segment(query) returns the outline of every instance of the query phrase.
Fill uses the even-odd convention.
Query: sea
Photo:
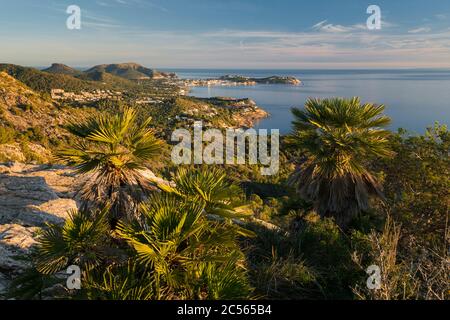
[[[302,81],[302,85],[298,86],[286,85],[270,85],[260,84],[253,86],[227,87],[193,87],[189,95],[199,97],[209,97],[222,96],[240,98],[251,98],[262,108],[270,113],[269,117],[258,122],[254,128],[261,129],[279,129],[282,134],[288,134],[291,130],[291,123],[293,119],[291,111],[293,107],[302,108],[309,97],[325,98],[330,97],[360,97],[362,102],[367,102],[386,105],[385,113],[393,119],[389,129],[395,131],[401,128],[408,130],[412,134],[423,134],[427,127],[433,127],[436,121],[447,126],[450,122],[450,70],[426,70],[422,69],[400,70],[246,70],[194,69],[171,69],[166,71],[176,72],[180,78],[194,79],[207,78],[215,78],[228,74],[234,74],[252,77],[285,76],[294,76]]]

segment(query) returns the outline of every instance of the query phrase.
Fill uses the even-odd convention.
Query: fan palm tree
[[[203,213],[206,205],[204,201],[190,201],[169,193],[160,193],[151,195],[141,208],[142,218],[131,223],[120,223],[118,227],[118,234],[129,243],[135,251],[135,260],[139,266],[147,270],[156,299],[218,299],[245,298],[249,291],[243,263],[243,255],[236,240],[238,235],[235,229],[226,226],[222,223],[208,220]]]
[[[176,186],[172,186],[165,184],[158,184],[159,188],[168,193],[193,202],[204,202],[205,206],[204,210],[208,217],[242,224],[240,219],[251,217],[252,213],[251,207],[245,204],[245,196],[243,190],[237,185],[227,179],[226,173],[221,169],[204,166],[197,169],[178,168],[174,176],[173,182]],[[254,234],[248,230],[238,227],[238,230],[245,236],[253,236]]]
[[[107,219],[108,207],[99,212],[79,211],[72,211],[64,225],[49,225],[39,237],[35,261],[36,271],[32,276],[32,280],[22,279],[32,297],[38,293],[29,286],[42,280],[44,275],[53,281],[58,279],[54,275],[74,264],[81,268],[82,289],[74,293],[74,298],[135,300],[160,299],[233,299],[246,298],[250,291],[245,268],[244,256],[237,241],[239,234],[235,226],[229,226],[222,222],[208,220],[204,213],[205,201],[193,201],[168,193],[153,193],[140,207],[140,216],[126,221],[120,221],[115,231],[110,230]],[[45,281],[50,284],[55,282]]]
[[[221,169],[204,166],[196,169],[179,168],[175,173],[173,181],[175,188],[166,184],[157,184],[161,189],[166,192],[175,194],[181,197],[189,199],[194,202],[200,201],[204,201],[206,205],[206,210],[208,214],[214,214],[231,218],[238,217],[240,212],[244,217],[246,206],[243,206],[244,196],[242,189],[238,186],[227,180],[225,172]]]
[[[108,210],[108,206],[102,210],[97,212],[69,210],[69,216],[63,225],[50,224],[43,231],[38,240],[38,244],[36,269],[41,273],[45,275],[50,275],[66,269],[70,265],[74,264],[79,266],[84,271],[88,271],[93,269],[99,265],[108,255],[109,250],[107,245],[110,243],[110,231],[107,218]]]
[[[57,158],[63,161],[67,164],[75,167],[77,172],[88,176],[81,190],[81,197],[84,201],[85,208],[96,203],[99,208],[106,203],[111,203],[112,220],[116,221],[122,217],[124,213],[136,213],[136,205],[142,198],[149,186],[149,182],[143,178],[142,173],[149,161],[157,157],[161,153],[162,142],[155,137],[153,131],[149,127],[151,119],[138,123],[137,114],[133,108],[125,108],[122,112],[116,115],[102,115],[91,118],[87,122],[80,124],[71,123],[67,129],[76,136],[81,138],[81,142],[72,147],[61,150],[57,153]]]
[[[301,163],[295,173],[287,180],[290,185],[295,186],[298,193],[301,197],[313,203],[316,211],[322,216],[333,216],[338,224],[344,226],[354,217],[369,207],[369,199],[371,195],[382,197],[381,185],[377,181],[368,168],[368,160],[372,157],[388,157],[393,155],[388,146],[389,131],[382,129],[390,123],[390,118],[383,115],[384,105],[365,104],[361,105],[359,98],[354,97],[350,99],[337,98],[329,99],[308,99],[303,110],[293,108],[293,133],[288,137],[287,142],[289,147],[302,153]]]

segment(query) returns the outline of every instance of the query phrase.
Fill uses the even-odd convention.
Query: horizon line
[[[144,64],[132,62],[151,69],[158,70],[206,70],[234,70],[257,71],[269,71],[273,70],[280,71],[295,71],[310,70],[333,71],[346,71],[350,70],[355,71],[389,71],[393,70],[398,71],[419,70],[429,70],[450,71],[450,67],[372,67],[360,68],[350,67],[344,68],[340,67],[336,68],[331,67],[319,68],[310,67],[300,68],[296,67],[290,68],[276,68],[272,67],[264,68],[249,68],[235,67],[237,68],[229,67],[225,68],[221,67],[168,67],[164,66],[152,67],[154,66],[148,67]],[[83,71],[96,66],[104,64],[111,64],[132,63],[130,62],[115,62],[111,63],[94,64],[87,66],[70,66],[69,64],[61,63],[70,67]],[[52,64],[44,66],[30,65],[23,65],[12,63],[4,63],[26,67],[34,68],[42,71],[42,69],[49,68]]]

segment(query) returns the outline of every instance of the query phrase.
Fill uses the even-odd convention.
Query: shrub
[[[0,126],[0,144],[7,144],[13,142],[15,138],[15,131],[11,128],[3,126]]]
[[[353,235],[356,250],[352,258],[363,271],[366,266],[373,265],[380,267],[380,288],[376,290],[369,290],[365,284],[366,276],[363,282],[356,284],[353,289],[356,297],[360,299],[381,300],[430,299],[438,299],[445,300],[448,296],[448,259],[447,247],[434,249],[424,247],[419,243],[411,244],[415,249],[421,251],[419,256],[413,252],[400,251],[399,241],[401,237],[401,227],[388,216],[382,233],[373,231],[367,235],[357,234]]]
[[[274,255],[270,261],[263,261],[254,266],[250,272],[252,276],[253,284],[255,287],[256,293],[261,295],[266,298],[273,299],[311,299],[325,296],[322,292],[315,273],[312,268],[307,266],[304,260],[295,257],[291,254],[286,258],[281,258]]]
[[[319,280],[328,298],[352,298],[350,287],[360,275],[358,268],[351,259],[350,252],[350,242],[346,235],[342,232],[332,218],[319,218],[316,214],[311,214],[305,217],[304,225],[299,234],[300,249],[304,257],[317,271],[320,275]]]
[[[78,265],[82,273],[82,289],[74,293],[74,298],[107,299],[239,299],[249,298],[251,291],[246,272],[244,257],[238,245],[237,239],[241,232],[239,227],[223,222],[208,220],[205,211],[208,202],[178,196],[170,193],[155,193],[140,207],[139,216],[132,220],[121,221],[116,230],[112,231],[108,223],[109,207],[99,211],[85,211],[71,212],[64,225],[50,225],[39,238],[35,265],[40,274],[34,276],[38,280],[41,275],[55,276],[72,264]]]

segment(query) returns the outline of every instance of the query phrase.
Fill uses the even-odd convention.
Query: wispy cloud
[[[408,29],[408,33],[414,34],[417,33],[426,33],[431,31],[431,28],[427,27],[418,27],[420,28],[417,28],[409,30]]]
[[[109,7],[124,6],[132,8],[150,8],[155,9],[162,12],[169,12],[169,10],[164,6],[153,1],[141,0],[102,0],[100,1],[96,1],[96,4],[103,7]]]
[[[0,30],[0,41],[8,44],[2,51],[2,58],[14,61],[20,52],[42,52],[33,55],[36,64],[49,64],[55,55],[61,60],[74,65],[87,65],[109,61],[116,62],[133,60],[151,66],[194,67],[266,68],[343,67],[450,67],[450,29],[447,24],[438,21],[420,22],[416,25],[406,27],[383,21],[381,31],[368,30],[365,22],[356,24],[317,19],[317,23],[303,26],[294,32],[295,26],[282,26],[278,29],[271,25],[249,29],[248,25],[236,23],[236,29],[229,29],[213,26],[181,30],[183,24],[157,30],[144,23],[137,23],[131,18],[139,8],[154,8],[155,10],[167,12],[166,8],[159,6],[163,1],[123,0],[97,0],[95,5],[82,10],[82,29],[92,29],[87,32],[67,32],[63,23],[59,22],[64,32],[64,37],[57,31],[34,36],[11,37],[8,32]],[[58,17],[65,17],[65,7],[58,3],[57,10]],[[72,48],[76,38],[78,49],[76,55],[66,48]],[[112,6],[112,10],[106,10],[105,6]],[[434,17],[434,13],[429,13],[428,18]]]
[[[325,32],[336,33],[340,33],[356,31],[367,30],[367,26],[363,24],[356,24],[348,26],[343,26],[343,25],[327,23],[327,20],[323,20],[312,26],[312,30]]]
[[[108,7],[110,6],[107,2],[101,1],[96,1],[96,4],[103,7]]]
[[[227,57],[228,61],[234,58],[243,62],[246,57],[241,55],[243,47],[250,58],[245,63],[256,63],[260,61],[278,61],[279,65],[297,64],[297,65],[321,63],[328,66],[341,64],[375,66],[391,66],[406,67],[433,66],[450,67],[450,30],[444,30],[426,33],[381,33],[364,30],[355,27],[356,33],[336,32],[285,32],[261,31],[227,30],[197,34],[192,36],[175,35],[179,50],[193,50],[188,46],[194,46],[198,52],[202,52],[202,57],[207,52],[212,55],[223,56]],[[245,39],[245,46],[241,45]],[[189,42],[184,37],[190,38]],[[410,58],[405,60],[405,55]],[[326,25],[325,21],[320,25]]]
[[[92,12],[91,11],[83,10],[82,13],[82,27],[94,28],[98,30],[107,29],[121,28],[122,26],[119,22],[115,20],[108,17],[102,16]]]

